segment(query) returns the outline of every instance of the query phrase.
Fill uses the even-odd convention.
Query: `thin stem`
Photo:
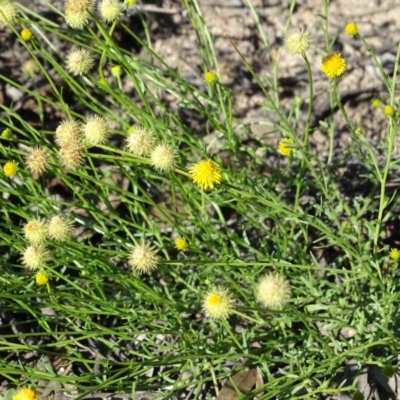
[[[303,141],[303,154],[301,162],[300,173],[300,179],[297,180],[296,189],[295,203],[294,210],[296,212],[298,208],[299,202],[302,183],[302,178],[304,174],[306,163],[307,154],[308,150],[309,136],[311,121],[313,106],[313,83],[311,67],[308,59],[305,53],[303,56],[306,66],[308,74],[309,82],[309,100],[308,111]]]

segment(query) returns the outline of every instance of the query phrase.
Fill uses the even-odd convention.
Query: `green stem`
[[[397,124],[396,118],[394,117],[390,119],[388,135],[387,152],[387,157],[380,184],[380,197],[378,214],[374,237],[374,247],[376,252],[383,216],[383,212],[387,204],[387,200],[385,195],[386,185],[388,175],[391,163],[392,154],[393,154],[395,138],[396,138]],[[396,81],[400,56],[400,43],[398,46],[391,87],[390,94],[390,104],[393,105],[394,103],[394,97],[396,86]]]
[[[313,106],[313,83],[311,67],[308,58],[304,53],[303,57],[306,65],[309,81],[309,100],[308,111],[303,141],[303,153],[301,163],[300,172],[300,176],[296,184],[296,191],[294,211],[296,212],[298,208],[300,196],[302,180],[301,178],[303,177],[306,165],[306,160],[308,149],[309,137],[311,121]]]

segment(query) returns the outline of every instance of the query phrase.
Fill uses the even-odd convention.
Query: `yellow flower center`
[[[222,299],[220,295],[216,293],[212,293],[209,295],[208,302],[210,306],[217,306],[222,303],[221,302]]]

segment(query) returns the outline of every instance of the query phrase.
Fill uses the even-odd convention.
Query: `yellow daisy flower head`
[[[187,242],[185,238],[180,237],[175,240],[175,248],[180,251],[185,251],[187,247]]]
[[[128,261],[133,270],[141,274],[148,273],[156,268],[159,262],[160,258],[157,253],[158,253],[157,249],[149,243],[143,242],[143,243],[135,245],[130,252]]]
[[[0,3],[0,29],[13,24],[15,23],[17,18],[19,14],[18,6],[16,2],[12,0],[1,0]]]
[[[150,155],[151,163],[155,170],[167,172],[172,170],[175,167],[176,151],[171,145],[167,144],[158,144],[152,151]]]
[[[22,254],[21,260],[26,267],[31,270],[36,270],[45,266],[49,258],[49,252],[43,244],[36,245],[38,246],[32,245],[27,247]]]
[[[213,71],[207,71],[204,75],[204,79],[206,83],[211,84],[217,81],[218,78],[217,77],[216,73]]]
[[[121,66],[119,65],[115,65],[111,67],[111,73],[112,75],[117,77],[120,76],[121,72]]]
[[[28,168],[30,172],[34,175],[39,176],[46,171],[49,166],[49,153],[47,149],[39,146],[34,148],[26,155],[25,160]]]
[[[233,308],[233,300],[229,292],[224,288],[220,286],[214,286],[207,292],[204,298],[203,303],[203,310],[207,316],[216,319],[227,319],[232,312]]]
[[[390,105],[385,105],[383,109],[383,111],[385,115],[390,117],[393,116],[394,112],[395,112],[394,107]]]
[[[26,388],[21,388],[17,390],[16,394],[13,396],[12,400],[39,400],[39,398],[40,398],[38,393],[35,389],[28,387],[24,387]]]
[[[400,250],[396,248],[392,248],[389,253],[389,257],[393,259],[394,260],[398,260],[400,257]]]
[[[8,161],[3,167],[3,171],[6,176],[10,178],[14,177],[16,174],[18,170],[18,165],[16,162],[12,161]]]
[[[371,106],[375,108],[378,108],[379,107],[381,103],[380,99],[379,99],[375,97],[371,99]]]
[[[352,36],[356,35],[358,32],[358,28],[357,24],[353,22],[348,22],[345,27],[345,31],[347,35]]]
[[[25,239],[34,245],[37,245],[44,242],[46,239],[47,234],[46,229],[45,221],[40,218],[35,218],[27,221],[23,228]]]
[[[322,66],[321,68],[324,73],[330,78],[335,78],[341,76],[344,72],[346,68],[346,62],[344,58],[342,57],[340,53],[331,53],[323,57],[322,62]]]
[[[71,50],[67,55],[66,60],[67,68],[70,73],[75,76],[80,76],[86,74],[90,71],[94,64],[94,59],[92,54],[89,50],[82,48]]]
[[[284,276],[277,274],[270,274],[263,275],[256,285],[256,296],[259,302],[263,305],[268,308],[278,309],[285,305],[290,298],[291,290],[289,283]]]
[[[311,37],[308,33],[303,30],[297,30],[286,36],[285,41],[285,47],[291,54],[296,55],[305,55],[311,46]]]
[[[43,270],[40,270],[36,272],[35,277],[36,283],[39,285],[43,285],[47,284],[47,283],[49,279],[49,274]]]
[[[292,139],[288,138],[283,138],[279,143],[278,151],[283,155],[288,156],[293,153],[294,150],[293,145],[294,143]]]
[[[211,160],[202,160],[190,167],[189,172],[190,176],[194,183],[204,190],[213,189],[215,185],[220,184],[222,179],[222,175],[218,164]]]
[[[21,35],[22,40],[27,41],[33,39],[33,35],[32,31],[28,28],[23,28],[20,33]]]

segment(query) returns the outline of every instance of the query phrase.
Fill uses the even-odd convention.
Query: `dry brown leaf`
[[[240,393],[243,394],[250,392],[255,385],[257,380],[257,369],[255,368],[246,370],[240,371],[235,374],[231,377],[227,379],[218,396],[217,395],[217,400],[235,400],[239,399]],[[238,394],[237,389],[239,392]]]

